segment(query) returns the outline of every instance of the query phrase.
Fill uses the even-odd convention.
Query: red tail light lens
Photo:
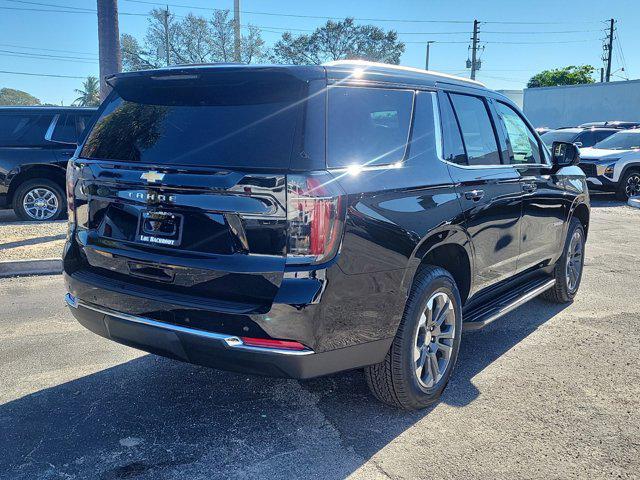
[[[288,255],[286,260],[290,264],[319,264],[332,259],[338,251],[344,224],[344,206],[343,197],[337,186],[329,175],[320,175],[316,176],[289,176],[287,180]]]
[[[72,224],[75,222],[75,203],[74,205],[75,197],[74,192],[75,186],[77,179],[77,168],[74,162],[70,160],[67,165],[66,174],[66,194],[67,198],[68,218],[68,222]]]
[[[304,345],[296,341],[280,340],[269,339],[246,337],[240,337],[244,345],[249,346],[266,348],[270,348],[301,351],[308,348]]]

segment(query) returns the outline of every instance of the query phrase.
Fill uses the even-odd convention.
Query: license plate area
[[[139,218],[136,239],[137,242],[162,246],[175,247],[179,246],[182,240],[182,235],[184,219],[183,215],[164,211],[142,211]]]

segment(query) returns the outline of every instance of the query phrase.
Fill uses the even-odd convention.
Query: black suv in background
[[[97,109],[80,107],[0,107],[0,208],[13,208],[20,219],[33,221],[56,220],[66,215],[65,182],[65,171],[68,160],[73,154],[79,139],[86,126],[89,125]]]
[[[107,79],[114,90],[100,108],[99,117],[67,169],[70,231],[63,256],[66,301],[77,320],[93,332],[123,344],[184,361],[236,371],[303,378],[363,367],[372,393],[382,401],[404,408],[421,408],[437,400],[448,381],[457,359],[462,331],[478,329],[540,294],[555,302],[571,302],[580,285],[590,210],[584,174],[576,165],[579,151],[573,144],[555,143],[552,155],[511,100],[473,81],[407,68],[361,62],[338,62],[320,66],[193,66],[121,74]]]
[[[616,127],[597,127],[593,126],[585,127],[581,126],[579,127],[567,127],[548,131],[542,134],[541,138],[548,147],[552,147],[553,141],[573,143],[582,148],[592,147],[597,143],[622,130]]]

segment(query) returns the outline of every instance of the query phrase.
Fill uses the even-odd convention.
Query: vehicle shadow
[[[627,205],[627,202],[618,200],[614,193],[604,192],[597,192],[591,191],[590,194],[591,206],[595,208],[602,207],[608,207],[623,206]]]
[[[227,373],[146,355],[134,360],[23,397],[0,406],[0,478],[87,478],[108,479],[131,478],[344,478],[359,468],[373,455],[432,411],[407,412],[381,405],[368,393],[362,372],[354,371],[302,382]],[[468,405],[480,394],[473,382],[475,376],[565,307],[535,300],[482,330],[465,335],[456,371],[442,399],[444,403],[460,409]]]
[[[60,240],[64,240],[66,238],[66,234],[60,234],[58,235],[54,235],[39,237],[32,238],[16,241],[4,243],[0,243],[0,250],[25,246],[35,245],[48,242]]]

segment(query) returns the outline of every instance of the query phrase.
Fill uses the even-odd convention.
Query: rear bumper
[[[315,377],[345,370],[361,367],[383,361],[392,339],[384,339],[319,353],[309,349],[300,351],[265,348],[244,345],[238,336],[216,333],[170,324],[147,318],[123,313],[81,301],[68,293],[65,298],[74,317],[86,328],[99,335],[117,342],[152,353],[199,365],[246,373],[302,379]]]

